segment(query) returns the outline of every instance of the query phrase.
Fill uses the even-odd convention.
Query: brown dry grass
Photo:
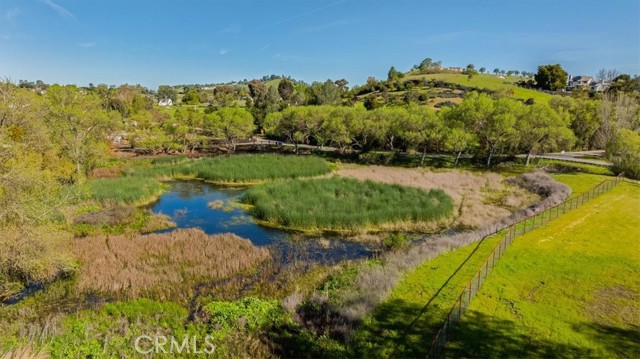
[[[99,236],[75,240],[73,250],[82,263],[77,286],[82,290],[121,294],[129,297],[145,294],[151,294],[169,288],[192,284],[198,280],[207,280],[224,278],[236,273],[248,270],[269,257],[268,249],[253,246],[251,242],[232,234],[208,235],[197,229],[182,229],[162,234],[136,235],[130,239],[126,235],[114,236]]]
[[[508,216],[515,209],[521,208],[536,201],[537,197],[518,186],[506,183],[501,175],[494,173],[486,173],[478,174],[467,171],[455,170],[436,172],[417,168],[413,169],[378,166],[369,166],[365,167],[347,167],[337,170],[337,175],[363,180],[371,180],[379,182],[415,187],[426,190],[435,189],[443,189],[454,201],[456,217],[451,225],[466,228],[477,228]]]
[[[0,357],[0,359],[44,359],[49,358],[49,355],[45,352],[41,350],[32,350],[30,346],[26,346],[21,348],[16,348],[5,353]]]

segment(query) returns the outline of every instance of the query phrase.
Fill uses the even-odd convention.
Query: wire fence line
[[[550,221],[567,212],[578,207],[599,195],[610,190],[623,180],[623,173],[612,180],[606,180],[586,192],[568,199],[539,213],[530,216],[508,227],[504,237],[499,243],[481,266],[462,292],[447,315],[444,323],[434,337],[427,358],[439,358],[444,356],[444,349],[447,341],[450,337],[453,326],[460,321],[464,313],[486,279],[506,250],[512,243],[516,236],[524,234],[542,226]]]

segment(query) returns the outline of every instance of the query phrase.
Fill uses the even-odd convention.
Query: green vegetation
[[[263,155],[245,155],[213,157],[189,160],[167,165],[134,166],[125,170],[126,178],[133,177],[148,178],[171,177],[179,176],[193,177],[219,183],[239,184],[260,182],[266,180],[281,179],[301,177],[312,177],[328,173],[330,169],[329,165],[323,160],[317,157],[302,157],[271,154]]]
[[[209,319],[212,324],[217,324],[221,331],[228,331],[232,329],[241,329],[246,328],[252,330],[268,325],[272,325],[276,323],[282,315],[281,304],[276,300],[264,300],[254,297],[248,297],[239,301],[233,302],[227,302],[217,301],[211,302],[204,306],[204,310]]]
[[[165,187],[163,184],[153,179],[135,176],[127,176],[127,177],[96,179],[88,182],[91,197],[99,201],[104,202],[115,201],[113,202],[132,204],[139,204],[150,200],[161,194]]]
[[[465,286],[502,238],[505,233],[501,233],[484,239],[484,240],[447,253],[423,263],[414,270],[405,274],[402,280],[383,303],[378,306],[372,315],[365,318],[363,326],[356,331],[350,350],[355,357],[422,357],[426,355],[432,339],[443,323],[448,312]],[[580,173],[553,174],[555,179],[568,184],[576,195],[583,192],[612,177],[606,176]],[[513,252],[509,249],[505,258],[512,256]],[[566,221],[561,226],[568,226]],[[473,353],[465,353],[473,356]],[[548,303],[554,302],[549,299]]]
[[[636,184],[623,183],[609,192],[570,212],[544,226],[517,239],[486,281],[479,294],[472,302],[461,324],[452,335],[453,340],[448,347],[449,355],[456,357],[463,356],[498,357],[513,356],[544,357],[552,354],[563,353],[572,357],[636,357],[640,351],[637,340],[640,323],[640,284],[637,280],[640,270],[640,252],[632,249],[640,246],[639,237],[640,219],[637,212],[637,205],[640,200],[640,187]]]
[[[523,88],[515,85],[515,82],[521,78],[511,77],[503,79],[487,74],[478,74],[469,79],[467,75],[456,73],[436,73],[438,74],[418,75],[408,74],[405,79],[429,79],[443,81],[460,85],[474,87],[491,90],[505,91],[512,94],[514,97],[525,100],[533,98],[535,103],[546,103],[551,99],[551,95],[535,90]]]
[[[362,182],[350,179],[333,177],[327,179],[295,180],[283,182],[272,182],[250,188],[245,195],[243,201],[254,206],[251,211],[257,218],[270,223],[290,228],[310,230],[354,230],[359,228],[376,229],[395,223],[404,223],[409,228],[421,222],[428,222],[444,219],[452,213],[453,203],[450,197],[440,190],[432,190],[428,192],[413,188],[377,183],[369,181]]]
[[[379,305],[371,316],[365,319],[363,326],[355,332],[352,348],[354,357],[396,358],[401,357],[425,357],[432,339],[442,324],[447,314],[468,282],[475,274],[478,268],[492,251],[503,236],[495,235],[480,242],[469,245],[442,255],[424,263],[404,276],[403,280],[395,287],[386,301]]]
[[[207,356],[215,358],[240,357],[265,357],[267,351],[254,335],[263,325],[287,321],[286,315],[281,311],[277,302],[250,297],[238,302],[213,302],[205,305],[205,318],[197,321],[188,321],[188,310],[177,304],[169,302],[160,302],[143,299],[105,304],[100,310],[86,310],[65,319],[62,324],[63,330],[47,345],[52,356],[58,358],[112,357],[143,358],[149,356],[135,351],[135,338],[142,336],[152,336],[150,340],[141,340],[138,344],[143,351],[153,349],[154,336],[167,336],[167,343],[164,347],[168,352],[171,345],[171,337],[176,341],[170,356],[174,358],[194,358],[193,338],[196,338],[196,349],[201,352],[211,349],[209,343],[215,346],[215,350]],[[190,343],[179,351],[186,336]],[[209,342],[204,341],[208,336]]]
[[[560,64],[555,64],[553,65],[540,65],[537,72],[534,77],[538,87],[546,90],[555,91],[561,90],[565,89],[567,85],[568,73],[564,70]]]

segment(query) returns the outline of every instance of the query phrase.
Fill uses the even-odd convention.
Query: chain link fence
[[[451,334],[452,327],[461,320],[462,316],[486,279],[506,250],[512,243],[515,237],[524,234],[545,224],[563,214],[582,205],[597,196],[608,191],[624,180],[622,174],[612,180],[604,181],[587,192],[568,199],[539,213],[530,216],[508,227],[506,234],[481,266],[462,292],[449,312],[443,325],[436,334],[433,340],[429,351],[428,358],[439,358],[444,356],[445,345]]]

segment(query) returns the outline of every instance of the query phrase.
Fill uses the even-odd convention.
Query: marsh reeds
[[[376,229],[385,224],[397,222],[413,223],[435,221],[449,216],[453,209],[453,203],[450,197],[440,190],[425,191],[413,188],[344,178],[326,178],[303,180],[299,179],[287,181],[271,182],[250,188],[245,194],[243,201],[253,206],[252,214],[261,220],[289,228],[317,230],[341,230]]]
[[[173,177],[180,176],[193,177],[214,182],[225,183],[234,183],[253,182],[265,180],[316,176],[328,173],[330,169],[327,163],[318,157],[285,156],[274,154],[267,154],[263,155],[242,155],[201,158],[172,163],[161,163],[151,166],[141,166],[125,169],[126,176],[141,177]]]
[[[77,285],[81,290],[120,294],[131,298],[141,294],[148,294],[163,287],[168,288],[200,280],[211,280],[220,279],[252,268],[270,256],[266,248],[256,247],[249,241],[232,234],[208,235],[198,229],[182,229],[160,234],[138,235],[131,238],[123,235],[115,236],[98,236],[74,240],[73,250],[82,263]]]

